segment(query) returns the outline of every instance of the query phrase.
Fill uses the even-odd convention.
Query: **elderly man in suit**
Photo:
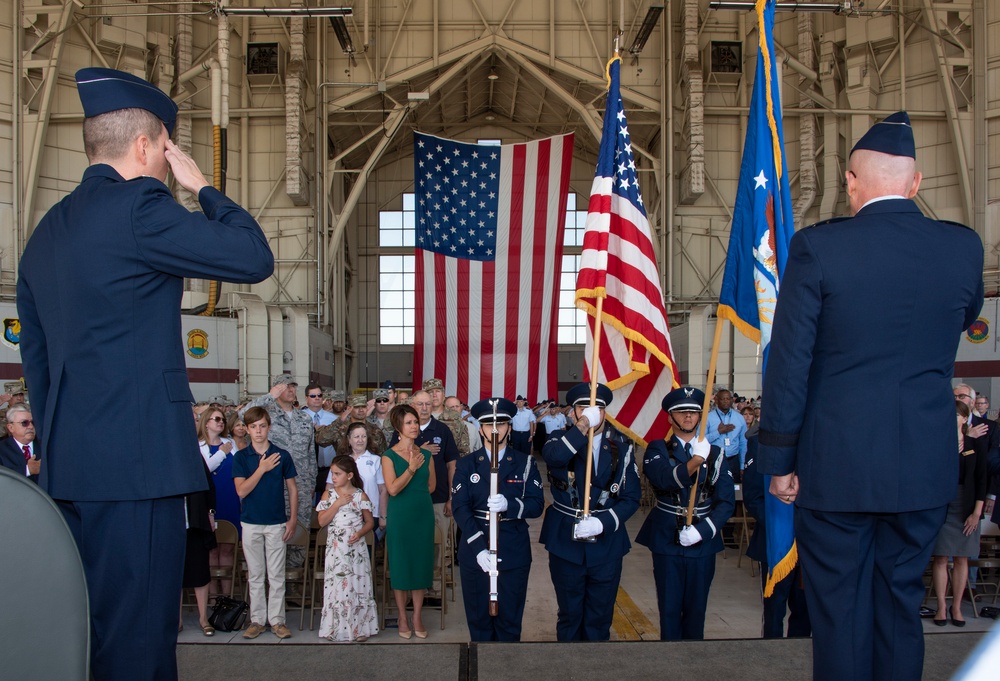
[[[37,483],[41,464],[33,445],[36,433],[30,408],[22,403],[10,407],[6,415],[6,429],[9,436],[0,441],[0,465],[27,476]]]
[[[179,310],[185,277],[248,283],[261,281],[273,272],[273,256],[261,228],[248,213],[209,185],[193,160],[169,140],[178,108],[166,93],[130,73],[90,67],[75,74],[84,113],[84,147],[90,163],[79,186],[49,210],[30,237],[20,262],[17,295],[24,373],[32,394],[41,461],[40,484],[58,503],[78,544],[87,579],[92,621],[91,673],[96,680],[176,679],[177,600],[181,585],[185,545],[184,494],[205,489],[206,481],[191,412],[192,398],[185,366]],[[170,170],[178,184],[197,196],[204,213],[191,213],[177,203],[165,183]]]
[[[761,473],[773,475],[769,490],[783,502],[796,504],[795,529],[813,632],[813,670],[815,679],[920,679],[922,671],[923,637],[918,611],[923,595],[922,575],[954,490],[959,461],[951,381],[960,334],[976,319],[983,302],[983,246],[977,234],[965,226],[924,218],[914,201],[922,177],[916,169],[914,135],[905,112],[897,112],[871,128],[853,148],[845,176],[852,217],[814,225],[793,235],[776,311],[764,387],[758,463]],[[849,420],[824,408],[833,402],[853,405]]]

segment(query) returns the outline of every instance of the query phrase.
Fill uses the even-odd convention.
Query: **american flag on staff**
[[[497,146],[469,144],[415,132],[414,142],[416,225],[414,386],[433,376],[443,380],[446,392],[471,402],[491,396],[525,395],[532,404],[557,393],[557,299],[569,178],[573,147],[573,133],[526,143]]]
[[[610,81],[598,162],[589,205],[576,296],[576,305],[587,312],[590,330],[586,346],[587,377],[596,370],[598,379],[614,391],[614,400],[607,413],[611,420],[624,432],[643,444],[665,436],[669,428],[668,418],[660,407],[661,398],[679,383],[673,358],[659,275],[647,217],[642,201],[619,84],[621,59],[616,56],[609,64]],[[591,367],[595,325],[603,322],[597,367]],[[598,298],[604,298],[601,319],[596,319]]]

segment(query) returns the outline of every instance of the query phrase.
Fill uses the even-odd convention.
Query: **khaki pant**
[[[449,530],[452,519],[444,515],[445,503],[434,503],[435,523],[441,534],[442,538],[441,544],[435,544],[434,561],[434,579],[432,587],[429,593],[436,596],[442,593],[441,582],[441,551],[444,550],[448,551],[451,543],[451,534]]]
[[[268,525],[259,525],[242,523],[244,553],[247,565],[251,616],[251,622],[262,625],[270,623],[272,627],[285,623],[285,565],[286,545],[283,539],[286,524]],[[265,601],[265,570],[269,587],[269,593]]]

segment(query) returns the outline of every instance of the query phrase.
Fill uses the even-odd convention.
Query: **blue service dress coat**
[[[573,528],[582,503],[588,442],[587,435],[574,426],[551,434],[543,449],[543,455],[547,466],[553,503],[545,513],[540,539],[550,553],[577,564],[591,566],[621,559],[632,547],[624,524],[638,509],[641,497],[641,490],[633,443],[609,424],[605,422],[597,469],[593,472],[590,493],[590,514],[602,522],[603,532],[591,543],[574,541]],[[569,473],[573,473],[573,484],[569,483]],[[617,456],[613,455],[612,444],[617,450]]]
[[[657,503],[645,520],[636,538],[637,543],[646,546],[655,554],[697,557],[713,555],[723,550],[722,528],[735,511],[735,494],[732,473],[720,448],[712,444],[708,461],[702,464],[698,474],[699,489],[695,507],[693,525],[703,540],[687,548],[676,542],[677,531],[684,526],[693,477],[687,473],[687,462],[692,458],[684,451],[684,443],[673,435],[669,441],[659,440],[650,443],[644,457],[643,474],[650,482],[656,493]]]
[[[540,476],[533,457],[508,447],[500,451],[498,490],[507,499],[508,509],[500,515],[498,538],[498,616],[492,619],[489,614],[489,576],[478,566],[477,557],[482,550],[489,550],[489,530],[487,500],[490,493],[490,454],[484,447],[457,461],[452,488],[452,514],[461,531],[458,553],[462,573],[463,595],[472,640],[519,640],[531,559],[531,548],[526,519],[540,517],[544,506],[544,495]]]
[[[925,218],[912,200],[888,199],[866,205],[852,218],[822,223],[799,231],[793,236],[775,314],[763,391],[758,466],[763,474],[783,475],[796,471],[800,481],[797,506],[820,511],[894,513],[945,506],[953,496],[958,453],[951,382],[960,335],[975,321],[983,303],[983,246],[978,234],[966,227]],[[844,428],[844,413],[831,405],[849,405],[851,428]]]
[[[190,212],[178,204],[165,184],[154,178],[141,177],[125,181],[110,165],[94,164],[85,171],[81,184],[48,212],[30,237],[20,262],[16,300],[22,329],[21,348],[25,378],[30,387],[41,460],[40,484],[53,498],[78,501],[118,501],[162,498],[204,489],[206,484],[191,411],[192,398],[185,363],[179,310],[185,277],[248,283],[260,282],[273,272],[273,258],[264,233],[248,213],[212,187],[202,188],[198,197],[204,213]]]

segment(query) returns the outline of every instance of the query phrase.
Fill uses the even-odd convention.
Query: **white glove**
[[[496,571],[496,561],[495,556],[491,555],[488,550],[484,549],[477,554],[477,562],[483,572],[489,574],[492,572]]]
[[[692,546],[700,542],[702,538],[699,532],[692,526],[686,526],[679,532],[679,543],[683,546],[687,547]]]
[[[603,532],[603,525],[600,520],[592,516],[583,519],[574,526],[574,538],[584,538],[596,536]]]
[[[490,495],[487,500],[487,506],[489,511],[498,513],[505,512],[508,508],[508,502],[505,496],[501,494],[496,494],[494,495]]]
[[[596,406],[588,406],[582,412],[581,416],[587,419],[589,426],[595,428],[599,426],[602,420],[600,408]]]
[[[691,441],[692,447],[692,456],[697,456],[707,461],[710,454],[711,444],[705,439],[695,439]]]

